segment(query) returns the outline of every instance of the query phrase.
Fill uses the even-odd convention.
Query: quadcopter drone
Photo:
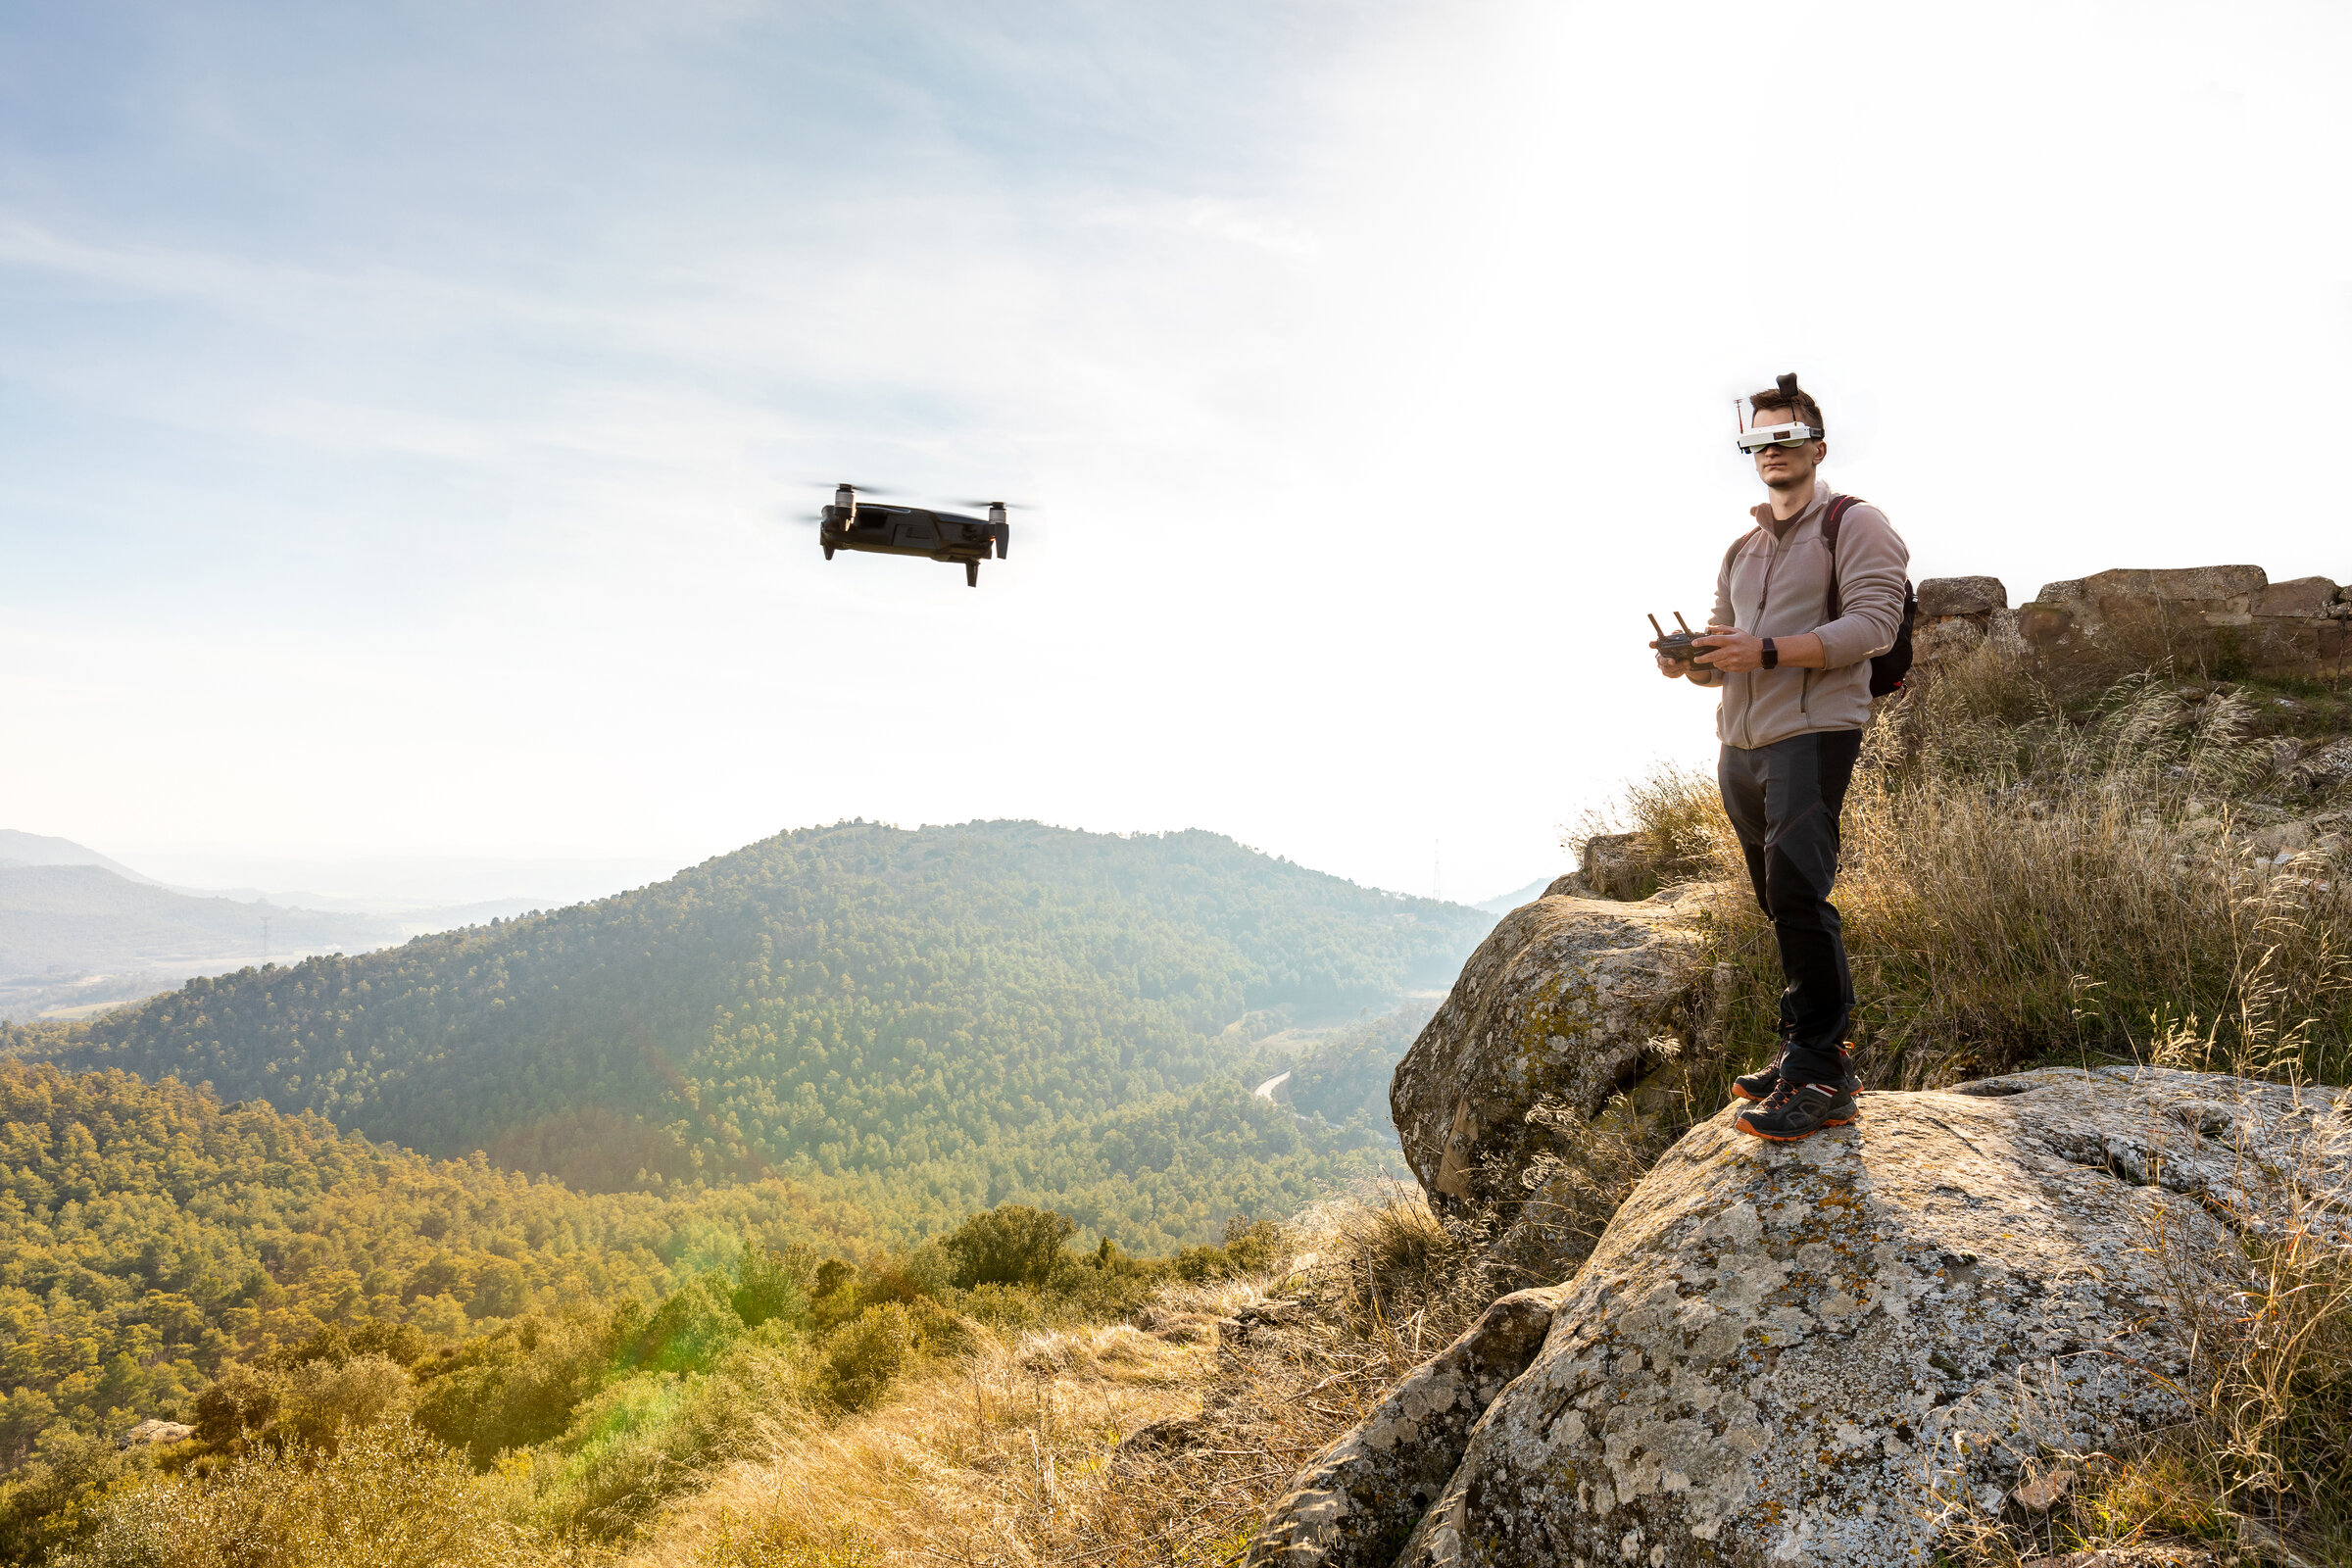
[[[857,486],[842,482],[835,490],[834,502],[819,512],[820,541],[827,561],[839,550],[922,557],[941,562],[962,562],[968,586],[976,587],[979,564],[993,554],[997,560],[1006,559],[1009,537],[1006,502],[970,503],[987,507],[987,519],[920,508],[860,502]]]

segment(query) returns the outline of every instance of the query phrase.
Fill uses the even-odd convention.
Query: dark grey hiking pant
[[[1792,1082],[1838,1082],[1844,1071],[1838,1052],[1850,1022],[1853,995],[1838,914],[1829,900],[1838,866],[1839,815],[1863,735],[1856,729],[1804,734],[1753,749],[1722,747],[1718,779],[1727,811],[1742,847],[1756,896],[1776,931],[1785,982],[1780,1007],[1780,1028],[1786,1052],[1782,1074]]]

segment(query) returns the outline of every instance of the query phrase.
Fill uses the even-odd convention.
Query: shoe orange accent
[[[1780,1142],[1791,1142],[1800,1141],[1829,1128],[1852,1125],[1858,1118],[1849,1116],[1845,1118],[1826,1120],[1804,1132],[1791,1134],[1773,1134],[1760,1131],[1751,1125],[1743,1117],[1735,1117],[1734,1126],[1737,1131],[1762,1140]]]
[[[1753,1102],[1761,1102],[1769,1097],[1752,1093],[1735,1082],[1731,1090],[1732,1095],[1737,1099]]]

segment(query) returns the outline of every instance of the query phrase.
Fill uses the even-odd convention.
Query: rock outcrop
[[[195,1429],[190,1425],[159,1419],[143,1420],[120,1437],[117,1442],[118,1447],[129,1447],[148,1445],[166,1445],[187,1441],[195,1435]]]
[[[2162,570],[2110,570],[2082,579],[2050,583],[2019,612],[2019,630],[2045,664],[2078,666],[2094,673],[2164,663],[2222,679],[2245,675],[2339,678],[2346,672],[2346,627],[2352,609],[2336,582],[2316,576],[2272,584],[2259,566],[2239,565]]]
[[[2165,665],[2214,678],[2252,676],[2339,679],[2352,670],[2352,589],[2319,575],[2273,583],[2259,565],[2224,565],[2175,569],[2113,569],[2085,578],[2049,583],[2016,612],[2016,626],[2045,675],[2065,683],[2108,680],[2125,669]],[[1928,578],[1918,585],[1919,609],[1914,636],[1917,659],[1930,663],[1967,649],[2007,607],[2006,591],[1996,578]]]
[[[1549,1136],[1527,1116],[1542,1102],[1592,1118],[1656,1057],[1671,1053],[1700,978],[1698,935],[1682,906],[1690,890],[1677,889],[1635,905],[1549,894],[1505,917],[1473,955],[1446,1000],[1396,1070],[1390,1104],[1405,1157],[1436,1207],[1448,1214],[1490,1210],[1524,1197],[1521,1179]]]
[[[2312,1186],[2352,1192],[2352,1136],[2343,1096],[2152,1069],[2052,1069],[1940,1091],[1868,1096],[1859,1125],[1781,1150],[1737,1136],[1723,1113],[1680,1141],[1627,1202],[1562,1302],[1544,1351],[1484,1416],[1453,1481],[1400,1563],[1574,1563],[1873,1565],[1927,1562],[1953,1514],[1995,1511],[2041,1447],[2085,1449],[2180,1413],[2193,1298],[2218,1303],[2238,1251],[2231,1227],[2263,1224],[2276,1171]]]
[[[2008,611],[2007,589],[1999,579],[1986,576],[1925,579],[1916,585],[1917,611],[1914,626],[1914,660],[1924,665],[1966,652],[1990,630],[1995,616]]]
[[[1481,1414],[1451,1477],[1395,1563],[1402,1565],[1805,1564],[1843,1568],[1931,1562],[1939,1536],[1957,1515],[1996,1513],[2043,1448],[2083,1450],[2184,1412],[2180,1383],[2196,1309],[2230,1289],[2241,1231],[2263,1226],[2284,1191],[2352,1193],[2352,1095],[2257,1085],[2215,1075],[2126,1068],[2043,1070],[1938,1091],[1868,1096],[1859,1125],[1783,1149],[1733,1134],[1728,1111],[1690,1131],[1642,1182],[1553,1309],[1544,1348]],[[1277,1515],[1290,1568],[1360,1562]],[[1356,1506],[1342,1468],[1327,1460],[1300,1482],[1329,1517]],[[1371,1443],[1370,1422],[1329,1451],[1344,1455]]]
[[[1311,1460],[1273,1510],[1246,1559],[1245,1568],[1386,1568],[1451,1479],[1477,1421],[1510,1380],[1524,1371],[1544,1345],[1565,1288],[1517,1292],[1495,1301],[1453,1345],[1405,1378],[1366,1419]]]
[[[1252,1562],[1289,1568],[1796,1564],[1833,1568],[1925,1563],[1962,1516],[1995,1514],[2046,1482],[2045,1453],[2092,1449],[2185,1413],[2182,1381],[2200,1312],[2216,1320],[2245,1262],[2240,1240],[2297,1201],[2352,1227],[2352,1095],[2159,1069],[2042,1069],[1937,1091],[1867,1095],[1858,1124],[1784,1148],[1736,1135],[1727,1109],[1685,1133],[1635,1185],[1597,1242],[1556,1239],[1547,1277],[1566,1285],[1519,1294],[1307,1467],[1270,1518]],[[1514,1218],[1570,1147],[1639,1095],[1651,1064],[1705,1037],[1707,991],[1690,890],[1630,906],[1550,893],[1498,925],[1397,1070],[1391,1098],[1408,1159],[1442,1214],[1517,1237],[1521,1264],[1545,1233]],[[1539,1328],[1544,1342],[1521,1372],[1511,1365]]]

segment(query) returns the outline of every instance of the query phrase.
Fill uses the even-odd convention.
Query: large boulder
[[[1489,1213],[1525,1196],[1519,1180],[1551,1136],[1527,1117],[1541,1102],[1592,1118],[1655,1058],[1675,1051],[1702,975],[1700,937],[1691,913],[1700,893],[1686,886],[1634,905],[1551,894],[1506,915],[1471,957],[1449,995],[1396,1069],[1389,1100],[1405,1157],[1440,1214]]]
[[[1559,1303],[1545,1348],[1482,1416],[1451,1481],[1397,1561],[1401,1565],[1865,1565],[1927,1564],[1953,1515],[1995,1510],[2041,1447],[2084,1449],[2182,1414],[2189,1322],[2180,1292],[2218,1300],[2238,1253],[2231,1227],[2263,1224],[2274,1175],[2352,1193],[2352,1097],[2155,1069],[2049,1069],[1944,1091],[1866,1096],[1858,1125],[1781,1148],[1735,1134],[1726,1111],[1688,1133],[1634,1191]]]
[[[195,1436],[194,1426],[156,1418],[140,1421],[117,1440],[117,1446],[125,1448],[143,1446],[170,1445],[187,1441]]]

